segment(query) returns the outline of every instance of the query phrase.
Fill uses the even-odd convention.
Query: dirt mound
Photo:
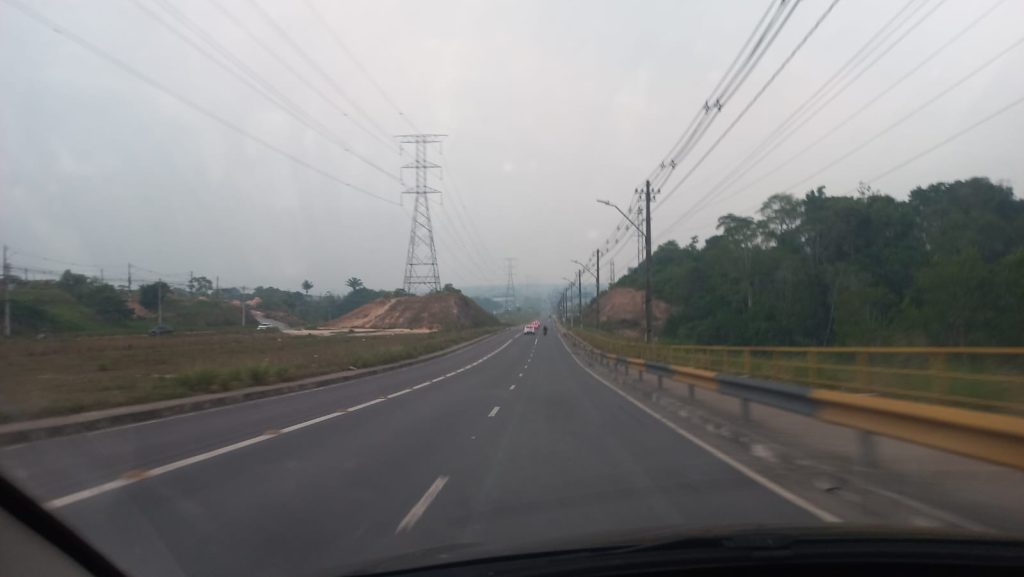
[[[601,322],[624,328],[633,327],[641,328],[644,321],[644,293],[640,290],[629,288],[614,288],[602,294],[599,301]],[[653,324],[659,330],[671,313],[671,307],[663,301],[655,299],[652,303],[652,310]]]
[[[324,328],[335,329],[343,328],[366,329],[412,329],[445,330],[473,328],[496,325],[500,322],[469,298],[459,293],[444,292],[422,296],[408,296],[378,299],[354,310],[328,323]]]

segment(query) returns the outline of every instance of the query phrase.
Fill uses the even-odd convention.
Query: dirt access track
[[[414,331],[418,332],[444,330],[467,329],[498,325],[498,319],[485,311],[471,299],[457,292],[442,292],[423,296],[407,296],[379,299],[356,309],[321,327],[326,330],[359,331]]]

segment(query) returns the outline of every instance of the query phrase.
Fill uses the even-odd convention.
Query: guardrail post
[[[692,384],[688,384],[688,395],[689,399],[694,400],[695,400],[695,386]]]
[[[663,375],[659,374],[657,376],[657,388],[659,389],[663,389]]]
[[[643,369],[638,369],[637,376],[637,382],[642,382],[644,377],[644,373]]]
[[[858,440],[860,452],[860,461],[863,466],[870,468],[878,468],[877,441],[875,433],[865,431],[858,431]]]
[[[747,422],[751,421],[750,404],[749,399],[740,399],[741,405],[741,409],[742,419]]]

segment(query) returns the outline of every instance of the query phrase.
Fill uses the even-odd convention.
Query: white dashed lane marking
[[[147,470],[135,470],[129,471],[110,481],[51,500],[45,503],[46,508],[54,509],[62,507],[147,479],[182,468],[298,430],[377,404],[426,386],[467,370],[476,366],[492,357],[510,345],[514,339],[510,339],[504,344],[488,354],[458,370],[407,389],[348,408],[330,413],[277,430],[273,430],[258,436]],[[441,482],[434,497],[447,480],[444,476]],[[411,520],[409,527],[416,522],[417,517]],[[430,504],[429,499],[423,508]],[[496,407],[493,413],[498,412]]]

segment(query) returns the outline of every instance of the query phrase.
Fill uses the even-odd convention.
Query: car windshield
[[[0,241],[3,251],[0,357],[0,477],[8,479],[130,576],[369,574],[460,561],[735,531],[822,531],[836,527],[1024,537],[1024,171],[1024,2],[947,0],[502,1],[300,0],[0,0]]]

